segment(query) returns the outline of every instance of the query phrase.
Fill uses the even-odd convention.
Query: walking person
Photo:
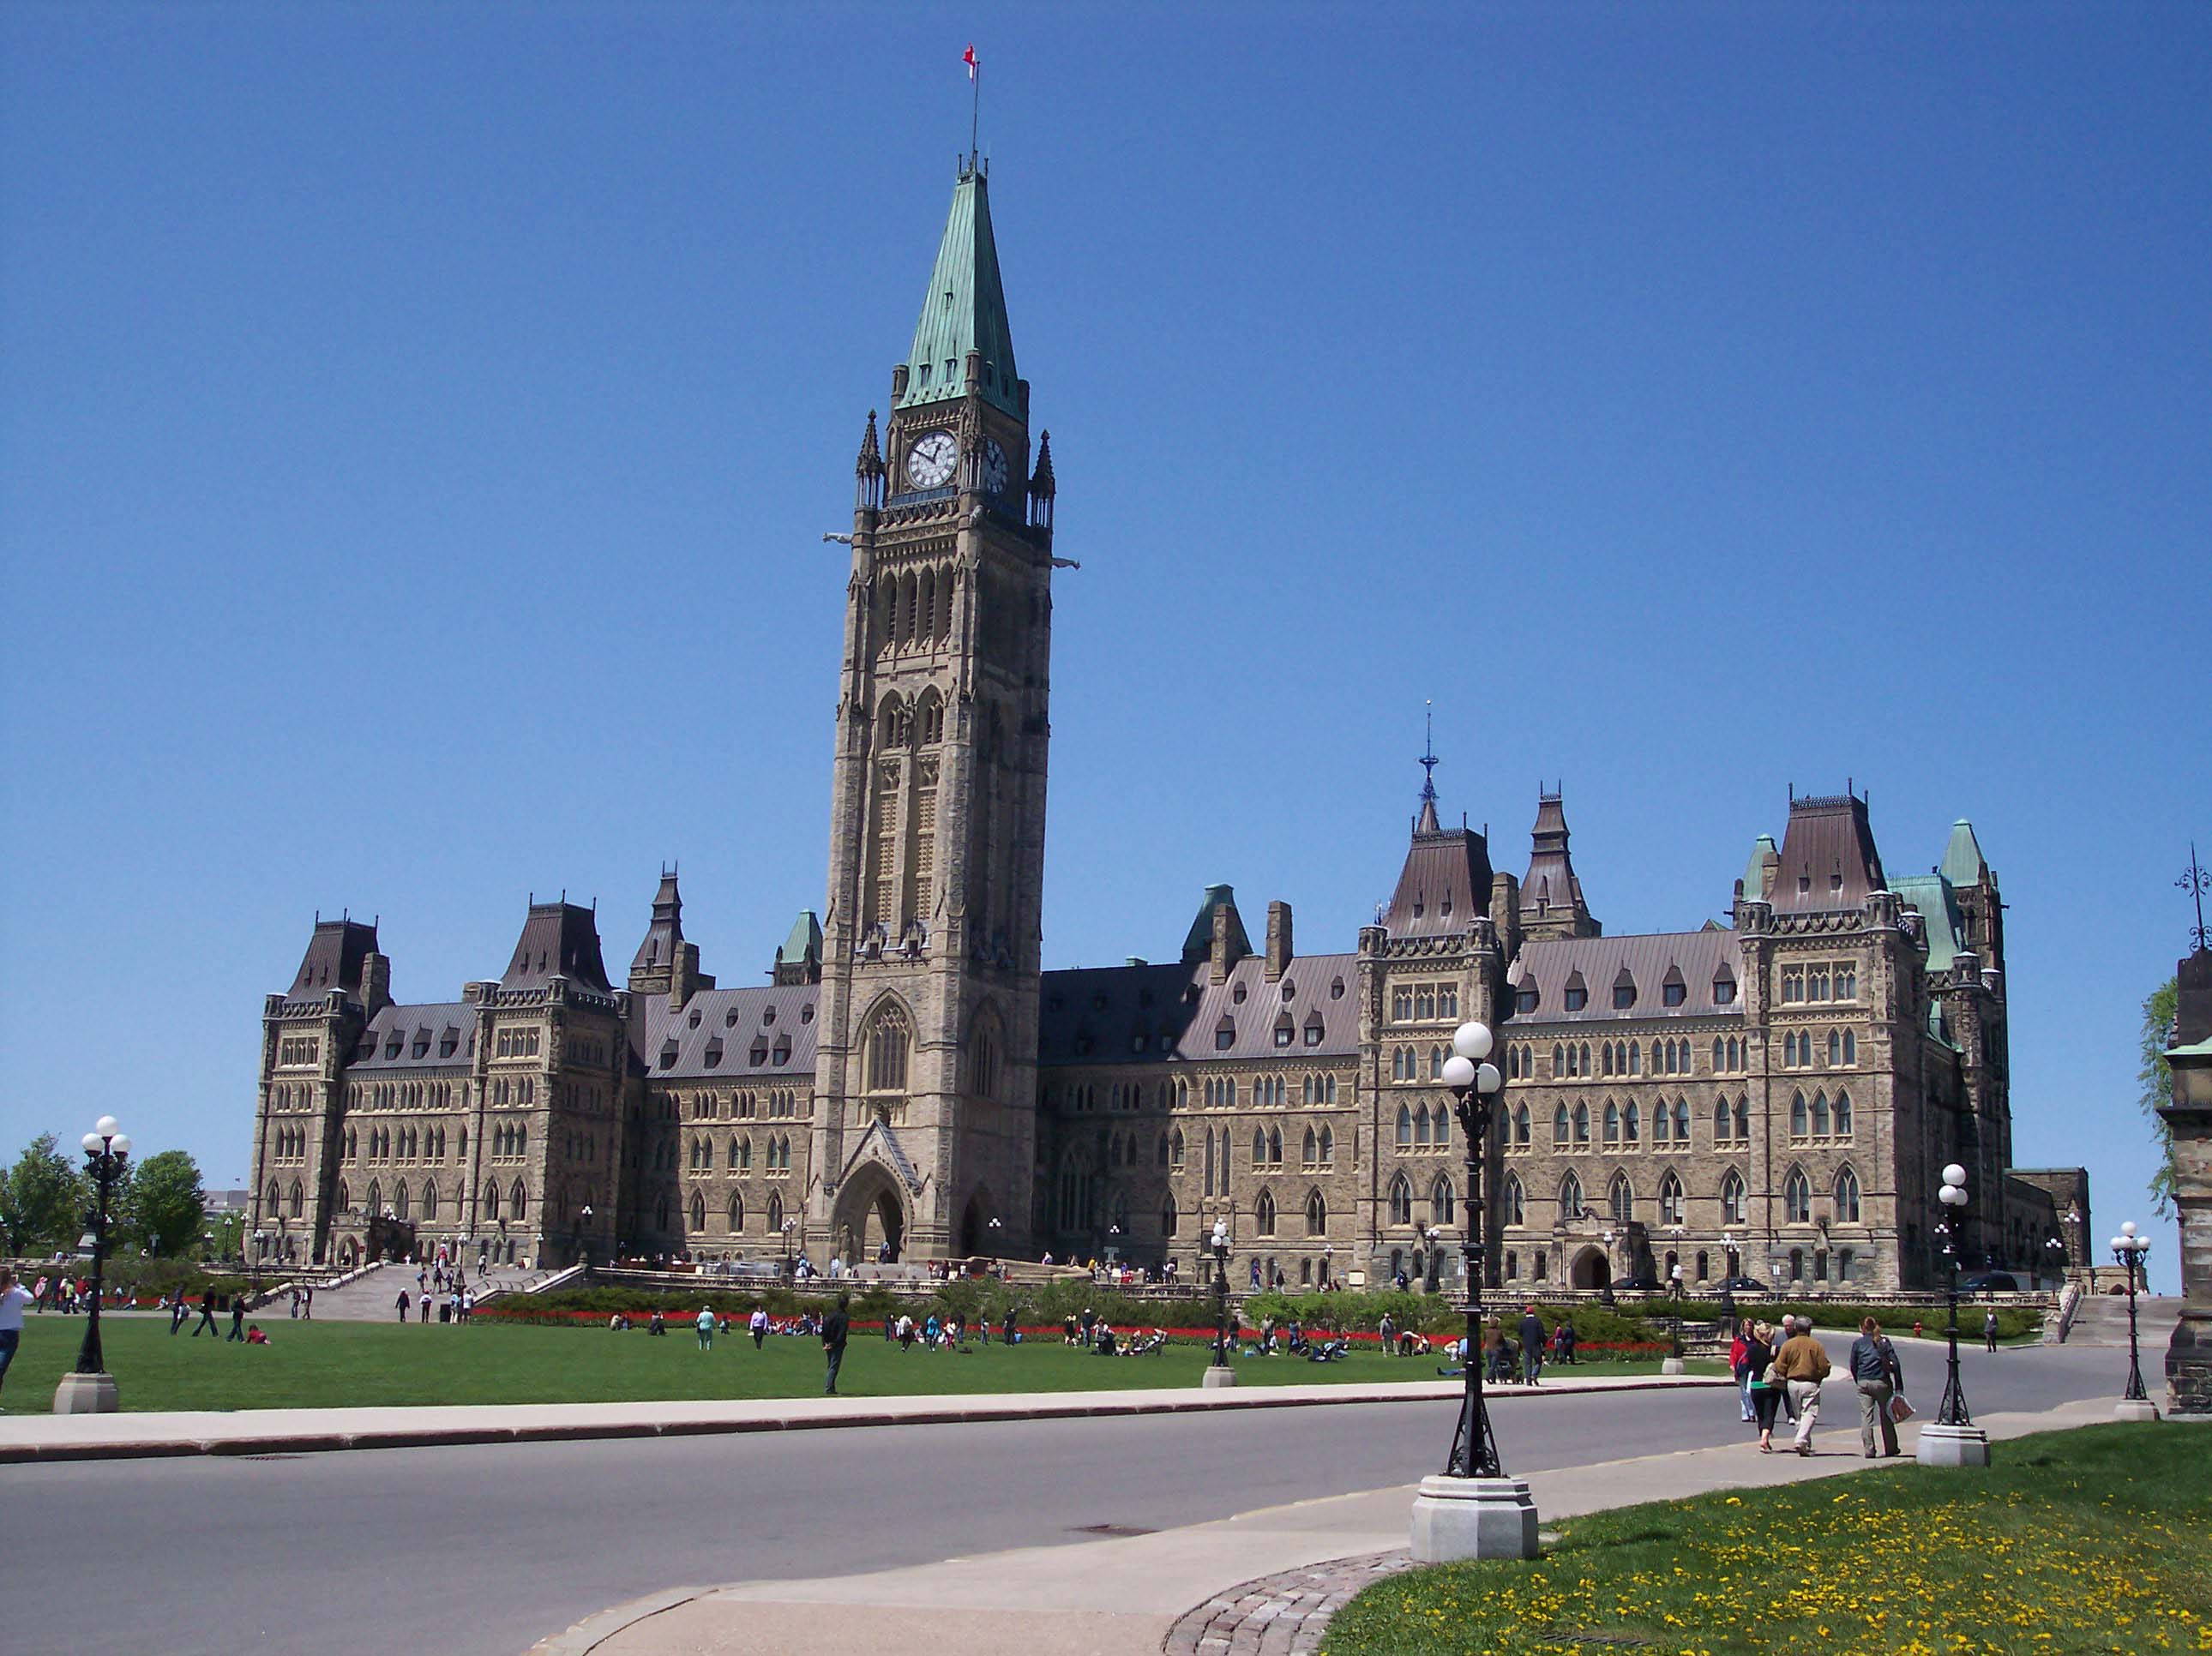
[[[305,1287],[302,1307],[302,1319],[312,1320],[313,1299],[315,1290],[313,1283],[310,1283]]]
[[[211,1290],[203,1292],[200,1306],[200,1320],[192,1329],[191,1338],[196,1338],[203,1330],[220,1340],[220,1331],[214,1319],[215,1295]]]
[[[1901,1364],[1894,1350],[1874,1317],[1863,1319],[1860,1335],[1850,1350],[1850,1369],[1860,1398],[1862,1445],[1864,1458],[1877,1458],[1877,1436],[1881,1456],[1893,1457],[1899,1453],[1896,1427],[1890,1407],[1892,1398],[1902,1390]]]
[[[1999,1319],[1993,1307],[1986,1312],[1984,1325],[1984,1334],[1986,1351],[1996,1352],[1998,1348],[1998,1336]]]
[[[174,1337],[190,1316],[190,1304],[183,1290],[179,1289],[170,1306],[170,1334]]]
[[[246,1309],[244,1295],[237,1294],[231,1296],[231,1327],[224,1343],[236,1342],[243,1343],[245,1339],[244,1317]]]
[[[1785,1342],[1776,1357],[1774,1367],[1786,1383],[1786,1389],[1797,1419],[1794,1446],[1801,1458],[1813,1454],[1813,1434],[1818,1422],[1821,1386],[1832,1369],[1824,1348],[1812,1332],[1809,1319],[1799,1319],[1798,1331]]]
[[[849,1327],[849,1294],[840,1293],[835,1307],[823,1320],[821,1338],[826,1362],[825,1394],[836,1395],[838,1375],[845,1352]]]
[[[1731,1342],[1729,1356],[1731,1373],[1736,1382],[1743,1423],[1752,1423],[1755,1418],[1751,1396],[1751,1374],[1749,1368],[1748,1342],[1743,1331],[1739,1327]]]
[[[1748,1325],[1746,1340],[1747,1387],[1759,1432],[1758,1447],[1762,1453],[1772,1453],[1771,1435],[1783,1393],[1783,1382],[1773,1368],[1775,1356],[1772,1326],[1762,1321]]]
[[[410,1293],[403,1287],[398,1294],[396,1302],[398,1322],[403,1325],[407,1323],[411,1301]]]
[[[0,1386],[4,1386],[5,1376],[20,1344],[24,1322],[24,1307],[34,1303],[35,1296],[20,1284],[14,1270],[0,1265]]]
[[[1519,1330],[1526,1382],[1532,1386],[1539,1384],[1543,1362],[1546,1338],[1541,1321],[1533,1304],[1526,1305]]]
[[[769,1317],[763,1306],[757,1304],[750,1313],[748,1327],[757,1350],[761,1349],[769,1329]]]
[[[696,1317],[696,1325],[699,1346],[702,1350],[710,1350],[716,1329],[715,1313],[709,1308],[702,1307]]]

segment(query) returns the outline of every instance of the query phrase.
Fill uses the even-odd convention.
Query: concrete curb
[[[600,1611],[544,1640],[532,1647],[530,1656],[585,1656],[610,1638],[640,1622],[689,1602],[712,1589],[702,1586],[665,1590]]]
[[[1052,1394],[1029,1394],[1037,1401],[1007,1405],[1000,1398],[907,1410],[869,1409],[846,1413],[566,1420],[501,1425],[493,1422],[410,1425],[402,1422],[301,1430],[243,1431],[209,1436],[0,1443],[0,1465],[212,1455],[245,1456],[408,1447],[656,1438],[767,1432],[1194,1413],[1227,1409],[1250,1410],[1376,1404],[1434,1404],[1458,1398],[1462,1389],[1455,1381],[1402,1383],[1386,1388],[1346,1386],[1316,1395],[1318,1387],[1259,1387],[1188,1392],[1188,1395],[1132,1392],[1125,1399],[1051,1402]],[[1727,1376],[1627,1376],[1547,1386],[1489,1389],[1494,1398],[1668,1389],[1733,1387]]]

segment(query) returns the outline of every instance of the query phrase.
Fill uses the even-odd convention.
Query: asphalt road
[[[392,1652],[510,1656],[593,1611],[667,1586],[855,1572],[1086,1537],[1089,1525],[1164,1529],[1308,1498],[1409,1483],[1437,1467],[1450,1441],[1454,1407],[1376,1405],[635,1441],[351,1452],[258,1460],[222,1457],[0,1467],[0,1654],[209,1656],[262,1650],[320,1656],[387,1656]],[[1495,1415],[1502,1455],[1518,1473],[1741,1440],[1734,1398],[1723,1390],[1508,1398]],[[1966,1392],[1977,1414],[2046,1408],[2069,1398],[2118,1394],[2126,1359],[2114,1351],[2033,1348],[1967,1356]],[[1941,1347],[1906,1344],[1907,1390],[1931,1413],[1941,1392]],[[1827,1427],[1855,1437],[1856,1410],[1835,1395]]]

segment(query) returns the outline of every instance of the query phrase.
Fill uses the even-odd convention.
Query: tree
[[[2139,1078],[2141,1106],[2150,1119],[2160,1148],[2160,1162],[2148,1186],[2155,1212],[2164,1217],[2173,1214],[2176,1171],[2171,1129],[2158,1110],[2172,1101],[2172,1077],[2165,1053],[2172,1044],[2178,1010],[2178,981],[2171,977],[2144,1004]]]
[[[201,1174],[191,1155],[181,1150],[168,1150],[152,1156],[135,1167],[122,1210],[151,1255],[179,1255],[198,1241],[206,1210]]]
[[[0,1227],[10,1253],[23,1256],[56,1241],[72,1247],[82,1231],[88,1207],[88,1190],[84,1174],[61,1149],[54,1135],[47,1133],[32,1141],[0,1182]]]

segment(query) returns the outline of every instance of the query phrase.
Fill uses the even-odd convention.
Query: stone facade
[[[2172,1045],[2166,1055],[2172,1078],[2172,1101],[2160,1112],[2172,1134],[2175,1199],[2180,1229],[2182,1310],[2165,1359],[2168,1415],[2212,1421],[2212,950],[2200,944],[2177,968],[2177,1013]]]
[[[1563,800],[1540,797],[1525,880],[1493,870],[1485,835],[1443,825],[1425,786],[1393,900],[1346,953],[1298,954],[1289,905],[1273,903],[1256,950],[1229,887],[1210,888],[1175,961],[1044,974],[1040,958],[1056,495],[1048,438],[1030,439],[1030,385],[1016,374],[982,169],[963,166],[912,348],[861,441],[842,643],[825,907],[801,915],[761,987],[719,989],[683,932],[678,879],[665,872],[624,985],[609,980],[593,913],[564,902],[531,905],[507,970],[443,1004],[395,1004],[374,925],[319,920],[291,990],[265,1002],[251,1222],[261,1257],[337,1261],[408,1248],[546,1264],[622,1252],[728,1258],[1112,1253],[1194,1274],[1201,1233],[1227,1224],[1237,1272],[1295,1283],[1454,1275],[1468,1210],[1464,1153],[1438,1074],[1455,1024],[1479,1016],[1499,1028],[1505,1106],[1482,1159],[1498,1281],[1526,1290],[1667,1277],[1710,1288],[1731,1271],[1832,1289],[1930,1285],[1934,1170],[1959,1159],[1973,1172],[1966,1257],[2031,1265],[2057,1223],[2050,1189],[2006,1175],[2010,1153],[2001,900],[1970,827],[1958,823],[1936,873],[1887,881],[1861,798],[1793,799],[1782,842],[1760,836],[1724,927],[1608,938],[1575,875]]]

